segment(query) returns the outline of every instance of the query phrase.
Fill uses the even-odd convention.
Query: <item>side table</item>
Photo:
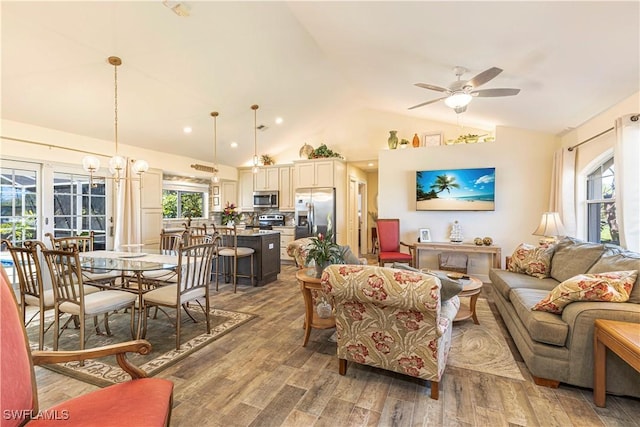
[[[312,291],[318,291],[322,292],[322,288],[320,282],[320,278],[315,278],[315,269],[299,269],[296,273],[296,278],[298,281],[304,299],[305,309],[305,313],[304,328],[305,330],[303,342],[303,348],[307,345],[310,334],[311,328],[322,329],[327,329],[334,328],[336,324],[335,319],[333,315],[328,318],[322,318],[318,316],[313,303]]]
[[[476,305],[478,297],[481,292],[483,284],[481,280],[473,276],[468,276],[470,279],[464,280],[463,291],[457,296],[462,297],[469,297],[469,307],[462,303],[456,316],[453,321],[456,322],[472,318],[475,324],[479,324],[476,312]]]
[[[606,403],[606,350],[609,349],[640,373],[640,325],[636,323],[599,319],[595,319],[594,326],[594,376],[593,384],[594,404],[599,407],[605,407]]]

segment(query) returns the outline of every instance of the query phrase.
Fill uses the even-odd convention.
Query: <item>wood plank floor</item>
[[[346,376],[339,376],[334,344],[328,340],[333,330],[312,331],[308,347],[302,348],[303,300],[295,280],[284,280],[259,288],[240,286],[236,295],[227,284],[218,292],[212,291],[212,307],[259,314],[257,318],[157,375],[175,382],[172,426],[587,426],[640,426],[640,399],[607,396],[607,408],[595,408],[591,390],[562,385],[556,390],[536,386],[516,350],[514,354],[525,379],[521,381],[448,366],[442,381],[439,401],[429,399],[429,383],[393,373],[350,363]],[[36,367],[41,410],[97,387]],[[485,286],[482,296],[492,301],[490,286]],[[500,318],[496,316],[504,334],[509,337]],[[290,273],[293,266],[283,266]]]

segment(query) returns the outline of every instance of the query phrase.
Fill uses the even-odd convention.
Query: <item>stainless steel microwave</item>
[[[278,191],[259,191],[253,193],[253,208],[278,208]]]

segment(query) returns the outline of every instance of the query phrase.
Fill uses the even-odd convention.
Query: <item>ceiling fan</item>
[[[417,83],[414,85],[422,88],[436,91],[446,93],[446,96],[427,101],[411,107],[408,109],[414,109],[443,100],[447,106],[455,110],[457,114],[463,113],[466,109],[468,105],[474,97],[494,97],[513,96],[519,93],[521,89],[505,88],[485,89],[477,90],[477,88],[493,79],[504,70],[496,67],[492,67],[478,74],[470,80],[461,80],[461,76],[469,70],[460,66],[456,66],[453,70],[458,79],[450,84],[448,88],[424,83]]]

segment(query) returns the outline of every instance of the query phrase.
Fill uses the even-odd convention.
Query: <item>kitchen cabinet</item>
[[[261,230],[258,232],[251,230],[239,230],[237,236],[239,247],[248,247],[254,249],[253,264],[254,273],[256,276],[255,286],[262,286],[276,280],[280,270],[280,233],[272,230]],[[238,258],[238,274],[250,276],[251,271],[251,257]],[[251,284],[250,277],[237,277],[238,284]]]
[[[279,211],[294,211],[295,207],[294,172],[294,166],[281,166],[279,169]]]
[[[251,169],[238,169],[238,176],[239,177],[238,184],[238,205],[239,209],[243,212],[253,212],[253,202],[254,180],[254,175]]]
[[[159,247],[160,239],[160,235],[162,228],[163,215],[162,202],[162,192],[163,172],[159,169],[150,169],[140,176],[141,182],[140,202],[141,214],[141,243],[150,248],[154,248]]]
[[[220,202],[223,210],[227,203],[232,204],[238,206],[237,181],[222,181],[220,184],[221,189],[220,190]]]
[[[337,171],[344,170],[344,166],[337,168],[338,161],[343,166],[343,161],[337,160],[317,159],[315,160],[301,161],[295,162],[295,174],[296,188],[310,188],[331,187],[335,187],[335,175]]]
[[[279,168],[266,166],[267,167],[261,167],[255,175],[254,173],[254,191],[279,191]]]
[[[288,244],[294,240],[295,231],[295,227],[289,226],[274,226],[272,231],[276,231],[280,232],[280,257],[281,261],[287,261],[294,262],[294,259],[287,254],[287,248]]]

